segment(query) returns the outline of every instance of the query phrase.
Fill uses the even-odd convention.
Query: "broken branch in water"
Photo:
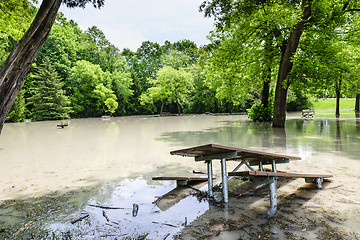
[[[84,219],[90,216],[89,215],[87,212],[86,214],[84,214],[81,216],[77,218],[70,221],[70,223],[75,224],[75,223]]]
[[[89,204],[88,206],[95,207],[103,209],[130,209],[132,208],[128,208],[116,207],[105,206],[97,205]]]
[[[104,209],[102,212],[104,217],[107,221],[108,223],[110,221],[109,218],[106,213]]]
[[[152,223],[157,224],[164,225],[176,228],[180,227],[178,226],[166,223],[162,223],[153,221]]]
[[[132,213],[133,217],[136,217],[138,213],[139,207],[139,205],[134,203],[133,205],[133,209]]]

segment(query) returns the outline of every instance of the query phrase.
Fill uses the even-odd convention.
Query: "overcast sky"
[[[88,4],[85,9],[78,8],[70,9],[63,4],[59,10],[64,13],[65,17],[70,20],[71,19],[78,23],[79,27],[83,30],[95,25],[104,32],[108,39],[121,50],[124,48],[129,48],[134,51],[139,47],[143,41],[157,42],[163,45],[166,40],[173,42],[186,39],[193,41],[199,46],[209,43],[207,36],[213,28],[213,20],[208,18],[204,18],[202,13],[198,11],[199,7],[203,0],[105,0],[105,6],[100,9],[95,9],[92,5]]]

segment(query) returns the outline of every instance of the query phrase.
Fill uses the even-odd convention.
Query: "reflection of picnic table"
[[[315,116],[315,111],[313,110],[308,109],[304,109],[303,111],[302,109],[302,118],[312,118],[313,116],[314,114]]]
[[[189,157],[194,157],[196,161],[203,161],[207,163],[208,175],[208,187],[209,195],[213,197],[213,178],[212,161],[217,159],[221,161],[222,190],[224,202],[228,202],[228,189],[227,184],[228,176],[226,168],[226,161],[240,161],[239,165],[231,172],[230,171],[229,176],[245,176],[259,179],[268,183],[270,188],[270,209],[268,214],[271,218],[275,213],[277,208],[276,191],[276,186],[277,178],[284,177],[301,178],[305,178],[307,182],[311,181],[317,183],[318,188],[321,188],[321,184],[324,178],[332,177],[332,175],[312,174],[278,173],[276,168],[276,164],[281,163],[287,163],[291,160],[300,160],[301,158],[292,156],[256,151],[231,147],[212,144],[205,145],[169,152],[173,155],[177,155]],[[263,166],[271,163],[272,168],[272,172],[265,172]],[[252,171],[240,172],[235,172],[244,165]],[[260,171],[255,171],[252,166],[258,166]]]

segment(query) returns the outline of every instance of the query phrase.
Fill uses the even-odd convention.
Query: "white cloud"
[[[134,0],[130,1],[120,0],[105,0],[105,6],[101,9],[95,9],[89,5],[84,9],[68,9],[64,6],[60,9],[68,19],[73,19],[83,30],[95,25],[99,27],[111,42],[121,49],[128,48],[135,50],[140,46],[142,42],[148,40],[154,42],[163,43],[167,40],[173,42],[184,39],[189,39],[200,45],[204,45],[208,42],[206,37],[211,29],[213,24],[211,19],[205,19],[202,13],[198,13],[198,9],[203,0],[151,0]]]

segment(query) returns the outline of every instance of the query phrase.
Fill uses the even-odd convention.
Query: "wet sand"
[[[168,152],[181,148],[213,143],[298,156],[303,160],[278,165],[278,170],[301,173],[321,173],[334,175],[330,182],[324,184],[324,190],[314,189],[302,179],[280,182],[277,190],[278,200],[278,211],[274,219],[269,219],[265,216],[269,203],[267,186],[254,193],[252,183],[246,183],[231,192],[228,206],[210,204],[193,217],[193,221],[179,233],[178,239],[251,239],[260,237],[264,239],[314,239],[318,238],[333,239],[359,239],[360,229],[360,158],[357,153],[360,148],[360,135],[356,120],[343,120],[337,123],[336,120],[307,122],[300,119],[290,119],[285,130],[272,129],[265,125],[249,123],[245,116],[193,116],[154,118],[128,117],[108,120],[96,119],[78,119],[69,121],[69,126],[61,130],[56,127],[57,121],[32,123],[6,124],[0,139],[0,201],[38,197],[50,193],[64,194],[78,189],[96,187],[105,181],[115,182],[145,176],[146,183],[143,187],[162,184],[148,180],[151,176],[178,175],[191,175],[193,170],[206,171],[205,164],[195,163],[193,159],[171,156]],[[163,182],[163,193],[157,190],[156,195],[165,193],[173,187]],[[189,203],[182,200],[171,208],[185,207]],[[220,173],[219,164],[214,163],[215,172]],[[196,206],[192,203],[188,211],[196,211]],[[229,163],[228,170],[235,168],[235,163]],[[148,199],[149,205],[152,200]]]

